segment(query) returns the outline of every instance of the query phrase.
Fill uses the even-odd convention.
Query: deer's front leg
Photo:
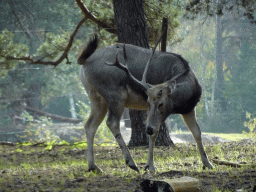
[[[158,132],[157,132],[154,134],[149,136],[149,147],[148,156],[147,163],[145,167],[145,170],[147,170],[147,169],[152,173],[156,172],[157,170],[154,164],[154,151],[155,141],[158,135]]]
[[[201,157],[202,162],[204,166],[210,169],[214,168],[214,167],[209,161],[205,151],[204,148],[203,143],[202,145],[201,131],[196,119],[195,111],[194,110],[187,114],[184,114],[182,115],[185,122],[192,133],[194,138],[195,138],[197,144]]]
[[[107,122],[107,124],[115,138],[119,145],[121,149],[123,154],[125,157],[125,162],[129,167],[138,172],[139,172],[139,169],[131,156],[131,155],[128,148],[125,143],[120,131],[120,122],[121,114],[120,117],[114,112],[110,109],[109,112],[109,116]]]

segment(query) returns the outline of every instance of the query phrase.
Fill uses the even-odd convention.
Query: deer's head
[[[146,65],[145,69],[143,73],[142,80],[140,81],[133,76],[130,72],[126,65],[122,64],[118,61],[118,52],[116,56],[116,61],[113,63],[105,63],[112,66],[116,66],[123,70],[127,72],[128,76],[144,90],[148,97],[147,103],[148,103],[147,117],[147,121],[146,130],[147,134],[152,135],[160,130],[160,126],[165,120],[172,112],[173,108],[173,104],[172,97],[171,93],[176,89],[176,79],[181,76],[188,72],[189,69],[184,71],[184,72],[175,76],[171,79],[161,84],[155,85],[151,85],[146,82],[146,76],[149,64],[154,54],[155,50],[155,48],[154,48],[149,59],[149,60]],[[125,44],[124,46],[124,56],[125,54]]]

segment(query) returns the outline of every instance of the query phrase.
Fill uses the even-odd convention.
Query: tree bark
[[[127,43],[135,45],[146,48],[149,48],[149,42],[148,35],[147,26],[145,18],[143,4],[143,0],[113,0],[114,9],[115,15],[115,20],[117,27],[118,41],[123,43]],[[132,131],[131,138],[129,142],[128,147],[142,146],[148,146],[148,137],[146,133],[146,129],[144,124],[146,117],[145,111],[129,110],[131,122]],[[162,126],[160,132],[156,142],[157,145],[163,145],[165,146],[174,145],[169,135],[168,130],[166,126]],[[165,131],[161,131],[162,129]]]

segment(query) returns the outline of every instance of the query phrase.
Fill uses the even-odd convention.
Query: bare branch
[[[82,1],[83,0],[75,0],[80,9],[81,9],[85,16],[86,17],[94,22],[99,26],[103,28],[107,31],[114,34],[117,34],[117,29],[115,28],[112,27],[114,26],[109,26],[109,25],[100,21],[92,14],[91,14],[85,5]]]
[[[79,23],[73,32],[70,36],[69,42],[63,53],[57,61],[42,61],[42,58],[38,59],[35,59],[35,58],[31,56],[19,57],[15,57],[7,56],[6,59],[15,60],[19,60],[28,61],[32,64],[39,64],[48,65],[52,65],[56,67],[59,63],[60,64],[66,57],[68,65],[70,62],[68,60],[68,53],[73,43],[74,38],[77,33],[79,29],[85,21],[88,18],[84,17]]]

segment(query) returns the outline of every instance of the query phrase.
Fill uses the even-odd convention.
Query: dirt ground
[[[75,166],[68,164],[66,169],[48,167],[44,165],[55,161],[63,165],[71,160],[79,160],[87,158],[87,149],[72,149],[60,151],[61,147],[55,147],[49,151],[43,151],[37,147],[29,147],[29,150],[22,152],[11,152],[18,148],[15,146],[0,146],[1,150],[0,157],[0,192],[19,191],[83,191],[87,192],[92,191],[107,191],[111,192],[120,191],[134,191],[137,186],[145,179],[153,179],[178,178],[184,176],[188,176],[198,178],[202,183],[202,192],[211,192],[217,189],[224,192],[233,191],[237,190],[251,192],[256,184],[256,168],[249,166],[242,168],[237,168],[233,167],[227,170],[225,165],[215,165],[219,171],[198,171],[193,166],[201,166],[201,162],[197,162],[197,159],[191,161],[184,158],[181,163],[172,163],[177,167],[166,170],[161,170],[154,175],[151,175],[142,171],[140,174],[130,174],[131,171],[127,169],[123,163],[110,165],[112,170],[102,175],[97,175],[88,172],[88,165]],[[244,140],[237,142],[226,142],[206,144],[206,148],[209,150],[217,146],[226,154],[233,150],[230,156],[226,156],[226,160],[235,161],[235,159],[241,159],[241,165],[244,161],[249,159],[251,164],[256,164],[255,156],[256,144],[253,140]],[[98,160],[104,160],[105,154],[109,154],[108,158],[116,159],[120,158],[123,162],[121,150],[118,147],[117,150],[99,149],[96,156]],[[176,144],[180,150],[180,153],[189,155],[191,151],[196,151],[196,144],[186,143]],[[21,167],[25,162],[33,164],[43,162],[42,167],[38,166],[23,173]],[[173,149],[164,147],[155,148],[155,157],[162,155]],[[148,153],[146,148],[141,151],[134,151],[133,155],[135,158],[143,153]],[[121,169],[128,174],[121,176],[115,174],[116,169]],[[141,163],[138,165],[141,171],[146,163]],[[218,154],[210,154],[211,158],[218,158]],[[223,167],[223,171],[219,168]],[[14,166],[10,167],[11,163]]]

